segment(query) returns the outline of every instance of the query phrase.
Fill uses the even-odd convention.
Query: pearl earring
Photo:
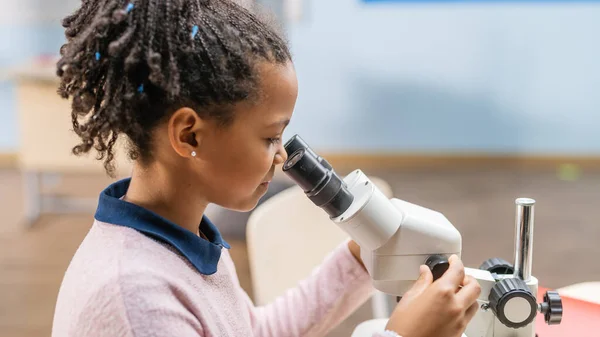
[[[196,157],[196,152],[194,151],[191,152],[192,157]]]

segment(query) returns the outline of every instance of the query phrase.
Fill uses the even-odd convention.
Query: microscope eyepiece
[[[323,158],[314,152],[302,138],[298,135],[294,135],[290,140],[288,140],[284,146],[287,154],[291,157],[293,153],[300,149],[307,151],[321,163],[326,169],[333,170],[332,166]]]
[[[300,160],[301,160],[305,153],[305,149],[300,149],[296,151],[292,153],[292,154],[284,164],[283,169],[287,170],[291,168]]]
[[[353,196],[348,190],[344,182],[334,171],[330,164],[319,156],[297,135],[296,135],[285,144],[285,149],[288,154],[288,158],[283,165],[283,170],[305,193],[313,203],[328,213],[332,218],[340,215],[346,211],[353,201]]]
[[[283,170],[309,195],[313,194],[321,188],[323,183],[330,179],[332,172],[319,163],[318,159],[313,156],[305,149],[298,149],[288,157],[283,166]]]
[[[287,141],[284,146],[285,149],[289,157],[290,156],[295,152],[300,149],[305,150],[309,148],[307,144],[297,135],[295,135]]]

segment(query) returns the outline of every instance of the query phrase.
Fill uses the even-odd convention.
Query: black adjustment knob
[[[434,281],[438,279],[447,271],[449,267],[449,263],[448,259],[444,256],[440,255],[431,255],[427,260],[425,264],[429,267],[432,272],[433,278]]]
[[[497,282],[492,289],[488,298],[490,307],[500,322],[506,326],[515,329],[524,327],[534,321],[537,311],[537,305],[535,296],[531,292],[529,288],[523,280],[516,278],[508,278]]]
[[[514,268],[512,264],[500,258],[492,258],[483,262],[479,268],[481,270],[485,270],[495,274],[502,275],[509,275],[514,273]]]
[[[540,305],[540,313],[544,314],[545,322],[549,325],[557,325],[561,323],[563,314],[563,310],[562,301],[560,296],[558,292],[552,291],[547,291],[544,296],[543,301]]]

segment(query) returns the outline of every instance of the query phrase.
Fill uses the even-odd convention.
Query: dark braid
[[[88,153],[93,147],[98,153],[98,159],[103,160],[106,171],[113,176],[114,146],[121,135],[126,136],[131,144],[129,156],[146,162],[152,158],[150,130],[177,109],[184,106],[192,107],[202,118],[214,118],[222,126],[228,125],[233,118],[229,107],[240,101],[254,98],[257,94],[257,64],[263,61],[284,64],[292,59],[286,42],[281,35],[278,27],[233,1],[218,0],[82,0],[81,7],[63,20],[67,42],[61,48],[61,58],[57,65],[57,73],[61,78],[59,92],[62,97],[72,99],[72,122],[74,131],[82,140],[72,150],[77,155]]]

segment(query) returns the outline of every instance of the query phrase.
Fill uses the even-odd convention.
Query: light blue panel
[[[593,2],[597,2],[600,0],[361,0],[362,2],[367,3],[373,4],[382,3],[401,3],[405,4],[408,3],[412,4],[431,3],[457,3],[461,4],[486,3],[516,3],[520,4],[529,3],[540,3],[544,4],[555,3],[571,3],[569,4],[578,3]]]
[[[13,85],[5,81],[0,83],[0,152],[12,152],[16,149],[18,136],[16,129],[17,125],[13,96],[14,94]]]
[[[0,66],[14,65],[22,62],[29,58],[35,57],[41,54],[57,55],[60,47],[64,41],[64,29],[57,20],[57,22],[44,24],[0,24]]]
[[[294,120],[285,136],[298,132],[314,147],[333,151],[374,150],[420,152],[451,151],[600,154],[600,44],[596,43],[600,30],[600,4],[404,4],[392,3],[364,4],[357,0],[311,1],[306,21],[291,26],[290,35],[300,83],[300,94]]]

